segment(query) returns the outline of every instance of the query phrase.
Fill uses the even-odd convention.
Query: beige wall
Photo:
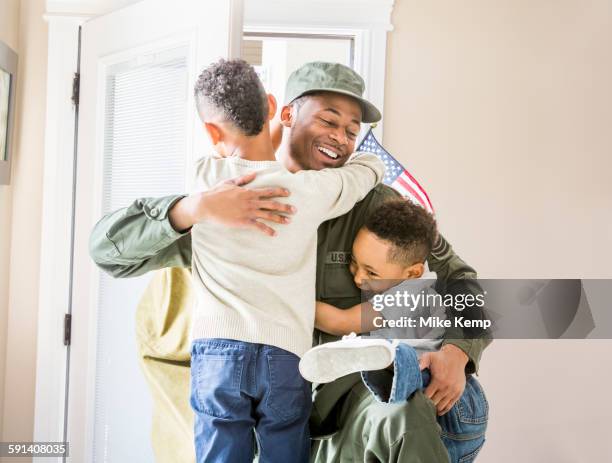
[[[8,313],[9,277],[10,248],[11,236],[12,190],[12,185],[0,185],[0,436],[2,436],[2,422],[4,397],[6,354],[6,340]],[[0,39],[15,51],[19,53],[19,0],[1,0],[0,5]]]
[[[43,19],[45,0],[21,0],[1,3],[2,31],[10,31],[13,44],[18,43],[19,60],[14,153],[10,188],[0,187],[0,200],[2,207],[0,214],[0,238],[10,238],[10,249],[2,248],[2,269],[0,275],[0,306],[2,310],[0,325],[2,332],[2,358],[6,357],[2,378],[3,388],[2,432],[0,441],[32,441],[36,361],[36,335],[37,329],[42,177],[46,93],[47,37],[47,26]],[[5,265],[10,259],[10,272],[4,270]]]
[[[429,192],[442,230],[457,251],[485,277],[612,277],[612,183],[609,179],[612,163],[612,2],[605,0],[473,0],[465,3],[452,0],[396,0],[393,15],[394,30],[389,37],[384,134],[385,146],[408,166]],[[612,414],[612,404],[605,398],[612,382],[611,341],[497,341],[487,350],[480,374],[492,404],[490,428],[482,462],[612,461],[612,452],[604,434]]]

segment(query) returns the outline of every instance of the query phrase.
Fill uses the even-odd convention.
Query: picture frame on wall
[[[18,58],[16,53],[10,47],[0,40],[0,185],[8,185],[10,181],[13,129],[15,114],[15,90],[17,78],[17,66]]]

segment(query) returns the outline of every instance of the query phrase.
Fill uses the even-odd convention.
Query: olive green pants
[[[344,401],[337,416],[339,429],[329,437],[313,439],[312,456],[311,461],[319,463],[346,462],[368,462],[447,463],[449,459],[447,451],[440,437],[441,428],[437,422],[434,404],[419,391],[405,404],[398,405],[382,404],[375,401],[372,395],[360,381],[354,384],[346,396],[340,399]]]
[[[312,461],[317,463],[352,462],[448,463],[448,454],[440,436],[441,430],[436,420],[435,407],[420,391],[409,401],[400,405],[379,404],[375,400],[356,375],[326,385],[315,393],[311,425],[313,436]],[[193,434],[193,413],[190,407],[190,349],[189,332],[192,298],[189,270],[173,268],[156,272],[140,302],[137,313],[137,334],[141,365],[152,395],[153,409],[152,441],[157,463],[187,463],[195,461]]]

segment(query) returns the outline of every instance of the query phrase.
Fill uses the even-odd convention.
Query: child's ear
[[[222,131],[220,130],[218,126],[212,123],[206,122],[203,123],[204,127],[207,133],[210,138],[213,145],[217,145],[218,143],[222,141],[223,137]]]
[[[417,263],[405,268],[403,272],[403,279],[412,279],[419,278],[423,275],[424,271],[424,264],[422,263]]]
[[[286,105],[282,107],[280,115],[280,121],[283,126],[286,127],[290,128],[292,126],[293,120],[293,114],[294,108],[295,107]]]
[[[274,117],[276,113],[277,109],[277,103],[276,99],[272,94],[268,94],[267,97],[269,109],[268,112],[268,120],[272,120]]]

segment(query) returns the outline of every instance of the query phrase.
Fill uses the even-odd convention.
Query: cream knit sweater
[[[258,172],[256,179],[247,188],[278,186],[287,188],[292,195],[281,200],[295,206],[297,211],[288,225],[271,225],[278,233],[271,237],[250,229],[229,228],[219,224],[203,222],[192,228],[192,271],[196,297],[196,303],[191,338],[224,338],[276,346],[300,356],[311,347],[314,322],[317,230],[322,222],[346,213],[383,179],[384,165],[374,154],[358,153],[342,167],[325,169],[319,171],[307,170],[291,173],[278,161],[251,161],[238,158],[219,158],[207,157],[198,161],[196,187],[198,191],[207,190],[222,181],[254,171]]]

